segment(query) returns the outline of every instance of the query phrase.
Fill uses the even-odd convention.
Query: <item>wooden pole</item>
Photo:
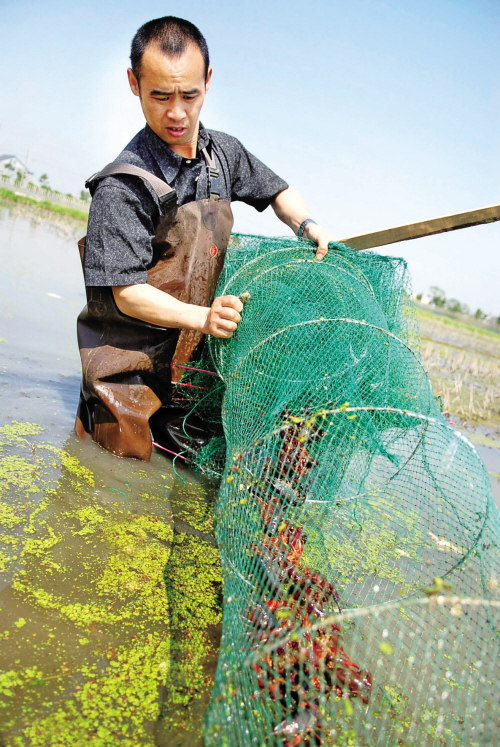
[[[361,250],[442,233],[468,227],[494,222],[500,220],[500,205],[496,205],[471,211],[401,226],[353,237],[342,239],[341,242],[354,249]]]

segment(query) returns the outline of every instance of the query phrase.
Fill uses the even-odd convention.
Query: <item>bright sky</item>
[[[54,188],[79,194],[85,178],[112,160],[144,123],[137,99],[129,92],[126,77],[130,41],[137,28],[148,19],[168,14],[186,17],[200,27],[209,44],[214,71],[213,83],[202,114],[204,125],[229,132],[304,194],[313,216],[340,238],[499,203],[499,105],[498,92],[500,3],[496,0],[269,0],[168,3],[151,0],[144,6],[134,0],[80,0],[76,4],[61,0],[0,0],[2,24],[0,122],[0,154],[16,154],[38,177],[46,171]],[[380,251],[408,258],[416,292],[437,285],[469,306],[500,315],[500,227],[499,223],[390,246]],[[261,215],[245,206],[236,206],[236,231],[280,235],[288,233],[269,210]]]

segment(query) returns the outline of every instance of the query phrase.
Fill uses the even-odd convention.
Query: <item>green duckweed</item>
[[[212,680],[220,618],[221,574],[217,549],[198,535],[213,532],[212,506],[204,488],[194,484],[176,487],[173,498],[180,521],[193,532],[174,533],[169,495],[175,482],[170,475],[159,476],[149,469],[105,455],[114,484],[106,485],[104,468],[94,473],[84,449],[73,442],[64,450],[43,441],[43,428],[34,424],[13,423],[0,427],[0,573],[9,585],[12,598],[4,615],[0,638],[4,645],[4,670],[0,679],[0,718],[3,738],[11,745],[58,746],[155,744],[154,734],[189,734],[184,744],[194,745],[200,741],[201,719]],[[123,463],[131,476],[133,488],[114,477]]]

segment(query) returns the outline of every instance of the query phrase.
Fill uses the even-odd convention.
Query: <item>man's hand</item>
[[[281,220],[291,228],[296,233],[304,220],[310,217],[310,213],[301,195],[291,187],[288,188],[277,194],[271,203],[271,205],[277,216]],[[328,250],[328,243],[335,240],[330,232],[311,222],[306,225],[304,231],[304,237],[313,241],[317,244],[318,248],[315,255],[318,260],[322,259],[326,254]]]
[[[304,237],[313,241],[317,244],[318,248],[315,255],[316,259],[321,260],[328,253],[328,243],[336,240],[329,231],[314,223],[308,223],[305,228],[304,233]]]
[[[236,329],[238,324],[241,320],[240,312],[243,310],[243,303],[238,297],[231,295],[216,298],[208,311],[205,327],[202,331],[206,334],[210,334],[218,338],[230,338]]]

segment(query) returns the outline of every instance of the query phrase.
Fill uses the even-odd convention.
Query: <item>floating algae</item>
[[[203,531],[210,536],[212,519],[206,492],[200,484],[175,488],[173,475],[159,476],[158,470],[132,461],[123,462],[101,452],[92,444],[69,443],[66,449],[58,449],[43,440],[46,435],[38,425],[12,423],[0,428],[0,469],[3,491],[0,497],[0,565],[2,620],[0,627],[0,737],[5,745],[62,746],[168,743],[167,734],[189,733],[189,745],[199,744],[202,712],[212,681],[219,618],[220,572],[217,550],[195,535]],[[176,510],[194,534],[173,534]],[[104,470],[93,471],[97,456],[105,462],[110,484],[103,483]]]

